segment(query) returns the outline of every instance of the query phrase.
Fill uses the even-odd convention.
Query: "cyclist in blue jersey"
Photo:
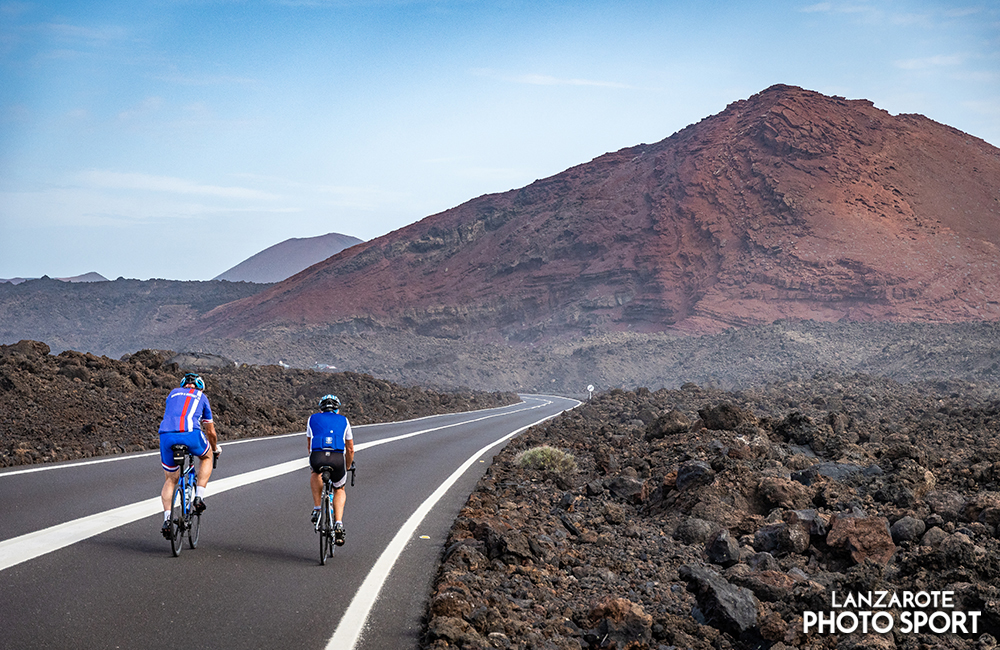
[[[204,501],[208,481],[212,472],[213,463],[209,461],[209,449],[217,456],[222,453],[218,444],[208,397],[204,393],[205,385],[203,379],[195,373],[186,373],[182,379],[179,387],[172,390],[167,396],[164,414],[159,430],[161,464],[165,474],[165,481],[160,494],[164,510],[164,520],[161,531],[168,540],[171,533],[170,522],[172,499],[179,480],[179,466],[174,463],[171,446],[178,444],[187,445],[193,454],[200,459],[196,476],[196,494],[193,504],[195,514],[201,514],[206,508]]]
[[[319,517],[322,488],[320,469],[325,466],[332,467],[335,490],[333,499],[334,511],[334,531],[335,545],[344,545],[346,533],[342,520],[346,501],[346,471],[353,465],[354,451],[353,435],[348,419],[339,413],[341,403],[337,396],[328,394],[322,397],[319,402],[320,412],[311,415],[307,424],[307,435],[311,472],[310,483],[314,505],[311,521],[315,524]]]

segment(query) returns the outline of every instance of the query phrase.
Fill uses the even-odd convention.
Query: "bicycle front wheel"
[[[193,474],[189,480],[186,492],[187,510],[188,515],[187,524],[187,532],[189,547],[194,550],[197,547],[200,530],[200,514],[194,513],[194,508],[193,504],[195,493],[195,483]]]
[[[170,519],[171,525],[171,535],[170,539],[172,552],[175,557],[179,555],[183,547],[184,527],[184,492],[183,488],[180,484],[175,490],[172,502],[172,510]]]
[[[188,539],[190,548],[193,549],[197,548],[200,530],[200,514],[193,514],[189,522]]]

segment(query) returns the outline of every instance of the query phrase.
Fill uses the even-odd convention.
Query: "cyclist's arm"
[[[209,442],[213,452],[217,452],[218,448],[217,435],[214,426],[214,422],[210,421],[204,421],[202,424],[202,428]]]
[[[352,439],[350,439],[345,441],[345,467],[349,469],[353,463],[354,455],[354,444]]]

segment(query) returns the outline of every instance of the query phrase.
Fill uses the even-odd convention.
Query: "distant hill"
[[[481,197],[345,251],[263,292],[216,309],[201,319],[202,336],[244,338],[265,330],[315,331],[319,328],[382,325],[439,337],[481,336],[487,340],[532,341],[597,332],[717,332],[733,326],[760,325],[782,320],[951,323],[1000,320],[1000,234],[996,190],[1000,185],[1000,150],[982,140],[916,114],[892,115],[867,101],[836,97],[778,84],[653,144],[642,144],[605,155],[519,189]]]
[[[44,340],[55,353],[70,349],[118,357],[144,348],[177,346],[178,350],[192,350],[187,335],[200,315],[221,304],[249,296],[272,285],[240,282],[213,281],[203,282],[159,280],[144,281],[120,279],[103,282],[70,282],[44,277],[25,281],[18,284],[0,283],[0,344],[15,343],[23,339]]]
[[[282,281],[300,272],[305,269],[363,241],[351,236],[335,233],[309,238],[292,238],[265,249],[214,278],[214,280],[225,280],[233,282],[274,283]]]
[[[85,274],[77,276],[58,278],[56,279],[68,282],[105,282],[109,281],[107,278],[96,272],[90,272]]]
[[[60,281],[76,283],[79,282],[105,282],[110,280],[95,272],[90,272],[82,275],[69,277],[53,278]],[[7,279],[0,279],[0,284],[4,283],[8,283],[16,285],[34,278],[29,278],[18,277]]]

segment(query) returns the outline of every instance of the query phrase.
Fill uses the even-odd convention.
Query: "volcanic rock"
[[[692,423],[684,414],[675,410],[672,410],[667,413],[657,418],[647,426],[646,435],[647,439],[656,439],[688,431]]]
[[[923,535],[926,529],[925,523],[921,520],[908,515],[901,518],[891,525],[890,531],[893,542],[897,544],[904,542],[911,542],[919,540]]]
[[[493,394],[474,391],[439,393],[419,388],[407,388],[357,373],[334,373],[287,369],[276,366],[234,366],[231,362],[200,353],[175,354],[169,351],[143,350],[120,360],[72,351],[51,355],[49,346],[38,341],[23,340],[10,346],[0,344],[0,467],[85,458],[158,448],[157,432],[165,398],[187,370],[196,370],[204,376],[220,441],[301,431],[322,394],[335,393],[344,401],[343,413],[354,423],[390,421],[516,402],[518,397],[511,393]]]
[[[884,565],[890,560],[896,548],[893,542],[888,523],[883,517],[860,517],[853,514],[835,514],[831,519],[829,532],[826,541],[829,546],[847,550],[855,562],[860,564],[869,559]]]
[[[463,628],[447,640],[441,636],[431,608],[422,649],[480,648],[488,634],[501,633],[509,647],[598,648],[613,635],[617,648],[803,648],[872,647],[972,649],[982,647],[1000,631],[1000,538],[988,520],[1000,482],[994,467],[1000,422],[1000,395],[995,386],[932,382],[904,385],[873,377],[824,375],[735,392],[688,386],[678,390],[609,391],[510,441],[481,480],[453,527],[431,600],[438,608],[458,601],[442,595],[452,591],[473,608],[464,618],[480,637]],[[977,634],[930,634],[858,635],[802,633],[803,612],[832,612],[831,595],[877,591],[954,591],[958,612],[982,611]],[[796,421],[830,424],[830,413],[845,414],[841,434],[856,433],[858,442],[810,453],[778,431],[794,412]],[[706,429],[696,421],[698,412],[726,402],[755,417],[754,454],[730,455],[747,430]],[[563,480],[523,468],[514,459],[525,450],[543,444],[573,451],[577,467]],[[521,531],[532,553],[500,554],[491,560],[475,551],[475,531],[503,520],[505,533]],[[927,460],[935,488],[907,505],[879,498],[886,485],[908,486],[923,473],[913,456]],[[688,431],[650,438],[641,413],[666,414],[675,409],[693,423]],[[605,486],[629,468],[656,488],[638,502]],[[759,486],[785,487],[799,486],[791,499],[764,500]],[[791,479],[792,473],[814,468],[809,485]],[[889,457],[904,439],[914,448],[902,456]],[[932,498],[949,514],[948,521],[930,508]],[[701,477],[690,485],[676,479],[687,475]]]
[[[706,545],[706,556],[711,563],[716,564],[725,568],[736,564],[740,558],[740,548],[738,543],[729,533],[727,529],[722,529],[709,539]]]
[[[688,582],[688,589],[694,593],[707,622],[720,629],[736,635],[744,633],[757,626],[757,600],[750,590],[732,585],[718,574],[709,569],[693,565],[684,565],[679,572],[679,577]]]

